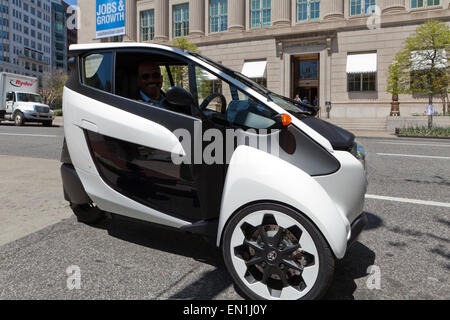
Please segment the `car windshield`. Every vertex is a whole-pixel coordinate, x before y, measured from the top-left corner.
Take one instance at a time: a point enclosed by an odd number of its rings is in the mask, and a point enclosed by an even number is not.
[[[202,60],[212,65],[221,71],[225,73],[261,94],[267,97],[268,99],[287,111],[295,114],[300,113],[311,114],[311,112],[314,116],[317,112],[317,108],[299,101],[282,96],[271,91],[252,80],[241,73],[233,70],[222,65],[206,57],[199,54],[192,52],[188,52],[193,56]]]
[[[17,101],[24,102],[31,102],[42,103],[42,98],[41,96],[37,94],[27,93],[17,93]]]

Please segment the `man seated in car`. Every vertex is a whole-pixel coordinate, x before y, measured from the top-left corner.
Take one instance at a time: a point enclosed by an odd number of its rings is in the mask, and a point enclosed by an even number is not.
[[[134,99],[140,100],[158,107],[164,107],[164,101],[165,99],[161,91],[163,80],[159,66],[150,61],[144,61],[139,64],[138,70],[137,81],[139,88],[137,95]]]

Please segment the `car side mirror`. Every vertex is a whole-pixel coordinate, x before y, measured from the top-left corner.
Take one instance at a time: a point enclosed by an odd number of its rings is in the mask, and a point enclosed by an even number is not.
[[[271,119],[275,121],[275,123],[272,127],[272,129],[277,129],[284,130],[291,124],[292,120],[292,118],[287,114],[278,114]]]
[[[194,102],[194,98],[190,92],[183,88],[174,86],[175,87],[170,87],[166,92],[166,99],[169,104],[176,106],[191,106]]]

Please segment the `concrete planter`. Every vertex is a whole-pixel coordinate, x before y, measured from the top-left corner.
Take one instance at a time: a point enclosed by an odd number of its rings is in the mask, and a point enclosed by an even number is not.
[[[388,117],[387,126],[387,130],[390,132],[394,132],[396,128],[405,128],[424,127],[428,127],[428,118],[425,116],[418,116],[414,117]],[[438,127],[443,127],[445,128],[450,127],[450,116],[433,116],[433,126]]]

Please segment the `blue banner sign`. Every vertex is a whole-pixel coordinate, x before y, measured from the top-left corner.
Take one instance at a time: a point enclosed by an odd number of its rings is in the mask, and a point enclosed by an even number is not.
[[[116,36],[123,35],[125,34],[125,0],[96,0],[96,37],[97,39]]]

